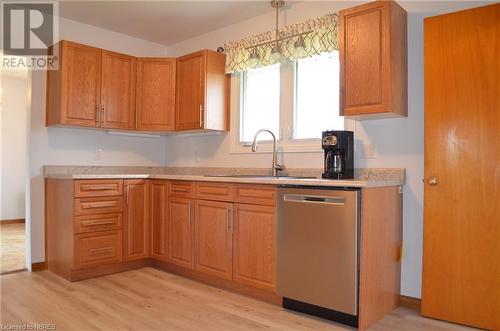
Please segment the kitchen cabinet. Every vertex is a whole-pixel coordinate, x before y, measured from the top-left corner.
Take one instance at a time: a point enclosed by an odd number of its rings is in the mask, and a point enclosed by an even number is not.
[[[139,58],[137,63],[136,111],[137,121],[136,129],[144,131],[173,131],[175,128],[175,96],[176,58]]]
[[[150,197],[150,182],[146,179],[128,179],[124,181],[125,190],[124,227],[124,242],[125,260],[128,261],[138,259],[148,258],[150,249],[149,245],[150,231],[150,211],[149,207]]]
[[[101,49],[66,41],[62,41],[58,44],[59,70],[47,70],[46,126],[55,125],[71,125],[87,127],[99,127],[98,116],[100,112],[101,68]],[[51,47],[48,52],[53,53],[54,49]]]
[[[194,200],[190,199],[174,197],[169,197],[168,205],[169,211],[168,219],[169,229],[169,262],[173,263],[186,268],[191,269],[193,268],[193,235],[194,227],[193,223],[194,213]]]
[[[275,232],[276,222],[275,207],[243,204],[234,204],[233,257],[233,277],[235,282],[258,288],[275,292],[276,288],[276,237]]]
[[[213,201],[195,200],[195,237],[194,241],[195,257],[195,270],[218,277],[232,280],[232,259],[233,253],[232,249],[233,205],[232,203]]]
[[[168,181],[162,180],[151,180],[151,204],[150,208],[151,212],[151,257],[159,260],[166,261],[168,258],[168,234],[169,236],[168,227]]]
[[[229,107],[228,103],[229,91],[229,76],[225,74],[225,57],[223,54],[208,50],[204,50],[177,58],[176,114],[175,119],[175,128],[177,131],[188,130],[217,130],[224,131],[228,130]]]
[[[100,127],[111,129],[134,129],[135,125],[135,99],[136,77],[136,59],[135,57],[114,52],[103,50],[102,55],[101,101],[101,106]]]
[[[340,77],[340,116],[352,116],[362,119],[389,117],[407,116],[407,14],[395,1],[377,1],[339,11],[339,35]]]

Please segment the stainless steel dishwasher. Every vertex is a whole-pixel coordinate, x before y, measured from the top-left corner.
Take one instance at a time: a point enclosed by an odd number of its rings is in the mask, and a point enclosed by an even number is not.
[[[360,190],[352,188],[335,189],[282,186],[278,188],[277,203],[277,281],[278,293],[283,296],[283,307],[333,320],[357,327],[358,303],[358,281],[360,202]]]

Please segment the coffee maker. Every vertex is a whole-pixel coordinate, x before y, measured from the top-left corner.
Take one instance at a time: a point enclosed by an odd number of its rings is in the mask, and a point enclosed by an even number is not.
[[[350,179],[354,178],[354,157],[353,153],[354,135],[352,131],[324,131],[322,134],[322,148],[324,151],[324,172],[322,175],[323,178],[334,179]]]

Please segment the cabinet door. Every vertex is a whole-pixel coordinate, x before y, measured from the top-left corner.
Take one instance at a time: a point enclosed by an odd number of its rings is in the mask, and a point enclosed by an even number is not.
[[[196,199],[195,204],[195,266],[196,270],[215,276],[231,280],[232,276],[232,217],[233,203],[198,200]]]
[[[168,218],[169,224],[169,261],[178,265],[188,268],[193,268],[193,228],[194,204],[192,199],[178,198],[171,197],[168,202],[169,208],[169,214]]]
[[[203,110],[205,106],[205,52],[202,51],[177,58],[176,115],[176,130],[186,130],[199,129],[203,128]]]
[[[125,180],[125,198],[124,221],[125,236],[124,240],[125,254],[125,260],[131,260],[145,258],[149,256],[150,211],[149,204],[149,195],[150,191],[149,186],[149,181],[145,179],[137,180]]]
[[[175,129],[175,84],[176,62],[175,58],[143,58],[138,60],[137,65],[136,113],[137,119],[137,129],[151,131],[170,131]]]
[[[151,254],[153,258],[165,261],[168,257],[168,195],[168,182],[161,180],[153,180],[151,183]]]
[[[60,49],[61,67],[59,71],[48,71],[47,88],[47,125],[61,124],[94,127],[98,126],[98,120],[97,115],[100,102],[101,49],[66,41],[62,41],[59,45]]]
[[[340,11],[339,38],[340,72],[340,109],[341,115],[354,115],[387,114],[406,115],[406,93],[407,89],[406,62],[406,13],[395,1],[377,1]]]
[[[136,58],[130,56],[108,51],[103,51],[102,62],[102,86],[101,105],[102,109],[101,118],[101,127],[105,128],[120,129],[133,129],[135,126],[135,99],[136,77]]]
[[[258,288],[275,292],[276,290],[276,259],[275,226],[276,220],[274,207],[240,204],[234,204],[233,260],[233,281]]]

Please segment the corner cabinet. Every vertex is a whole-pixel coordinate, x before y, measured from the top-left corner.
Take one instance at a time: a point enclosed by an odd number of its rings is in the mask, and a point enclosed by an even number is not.
[[[175,127],[176,131],[189,130],[215,130],[228,131],[229,107],[228,97],[229,95],[229,76],[225,74],[225,57],[223,54],[208,50],[203,50],[198,52],[187,55],[177,58],[177,80],[176,103],[176,120]]]
[[[139,58],[137,62],[137,77],[136,100],[136,129],[147,131],[171,131],[175,130],[175,100],[176,58]]]
[[[339,32],[340,78],[340,116],[352,116],[362,119],[407,116],[407,13],[395,1],[375,1],[363,5],[340,11]]]

